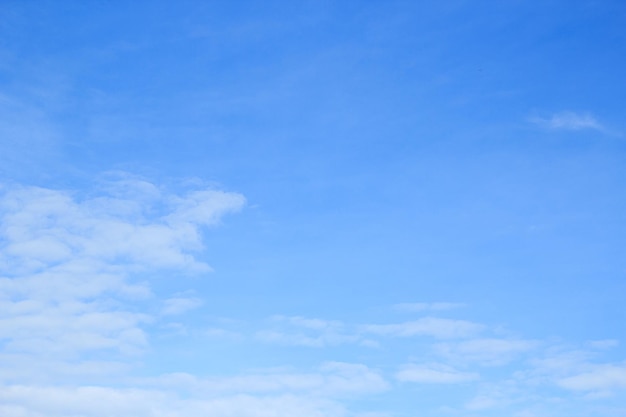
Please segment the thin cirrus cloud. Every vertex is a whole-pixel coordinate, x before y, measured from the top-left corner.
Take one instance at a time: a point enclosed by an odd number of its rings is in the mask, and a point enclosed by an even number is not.
[[[281,315],[270,318],[269,323],[270,327],[256,332],[255,337],[257,340],[267,343],[298,346],[315,347],[320,348],[325,347],[336,346],[348,343],[354,343],[360,341],[360,336],[349,331],[342,322],[334,320],[326,320],[315,318],[307,318],[299,316],[279,316]]]
[[[175,296],[177,297],[172,297],[165,300],[162,312],[163,315],[178,315],[183,314],[187,312],[202,306],[203,302],[200,298],[195,297]]]
[[[488,338],[478,338],[476,339],[466,340],[456,343],[440,343],[434,346],[435,351],[440,355],[448,358],[456,362],[471,362],[478,363],[489,366],[505,364],[536,348],[541,344],[537,341],[531,340],[510,339]]]
[[[484,326],[470,321],[432,317],[424,317],[417,320],[394,324],[375,324],[365,325],[360,328],[363,333],[369,333],[378,335],[398,337],[427,336],[436,338],[445,339],[463,338],[472,336],[484,330]]]
[[[221,377],[200,378],[191,374],[181,373],[163,375],[157,378],[141,381],[141,383],[157,387],[175,387],[197,392],[202,392],[208,395],[224,395],[240,393],[257,394],[285,393],[296,394],[306,393],[307,395],[320,396],[327,398],[340,398],[357,394],[372,394],[389,390],[391,386],[380,371],[371,368],[363,364],[340,362],[325,362],[309,372],[296,372],[283,369],[260,370],[240,375]]]
[[[561,111],[563,112],[558,112],[546,118],[538,117],[532,117],[530,121],[544,128],[555,130],[568,130],[572,131],[589,130],[606,131],[605,127],[590,113],[583,113],[568,111]]]
[[[424,317],[411,321],[399,323],[350,325],[338,321],[299,317],[274,316],[270,321],[270,327],[256,332],[256,339],[268,343],[314,347],[326,347],[347,344],[359,344],[363,346],[378,347],[378,342],[371,339],[378,337],[406,338],[411,337],[431,337],[437,339],[455,339],[472,337],[485,329],[483,325],[464,320],[442,318],[436,317]]]
[[[413,364],[406,365],[399,370],[395,375],[397,380],[404,382],[409,382],[429,384],[453,384],[474,381],[480,378],[479,374],[474,372],[462,372],[455,369],[448,365],[435,363],[421,365]]]
[[[581,391],[587,391],[609,393],[615,390],[626,389],[626,364],[596,364],[589,366],[589,369],[577,374],[562,378],[557,382],[561,387],[572,390]]]

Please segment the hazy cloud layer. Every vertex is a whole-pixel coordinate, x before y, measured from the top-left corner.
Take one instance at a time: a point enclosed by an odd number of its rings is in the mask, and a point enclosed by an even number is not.
[[[451,410],[517,410],[520,414],[538,404],[549,411],[553,397],[564,398],[568,395],[585,400],[623,395],[626,390],[626,368],[622,362],[601,359],[601,355],[620,345],[614,339],[587,341],[575,349],[547,340],[502,337],[502,330],[486,323],[441,316],[460,312],[461,303],[403,303],[389,308],[417,316],[403,322],[352,322],[316,317],[277,315],[252,321],[226,318],[183,320],[205,304],[201,293],[190,290],[159,297],[151,287],[150,274],[169,270],[181,274],[205,274],[212,269],[195,255],[202,251],[203,227],[217,225],[225,214],[240,210],[246,202],[242,195],[213,189],[195,189],[175,194],[147,181],[120,174],[116,179],[103,182],[91,194],[6,184],[0,192],[0,337],[4,341],[0,353],[0,414],[9,417],[45,417],[125,415],[159,417],[189,416],[276,417],[365,417],[391,415],[387,409],[372,409],[370,414],[360,414],[351,408],[352,399],[384,396],[409,386],[460,387],[473,396],[458,400]],[[169,335],[188,344],[229,349],[287,355],[281,365],[289,366],[288,353],[303,349],[314,353],[318,365],[267,369],[239,369],[213,376],[210,372],[164,372],[159,375],[142,376],[136,370],[153,346],[152,339]],[[348,362],[345,357],[360,357]]]

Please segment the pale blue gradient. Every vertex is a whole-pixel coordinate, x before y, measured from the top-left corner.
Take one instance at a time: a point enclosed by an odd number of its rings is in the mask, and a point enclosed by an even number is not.
[[[405,416],[492,415],[569,417],[626,414],[626,255],[626,82],[626,5],[621,1],[358,1],[108,2],[94,1],[3,1],[0,5],[0,179],[3,204],[1,275],[18,281],[28,278],[11,263],[13,246],[33,245],[28,237],[12,237],[11,195],[30,185],[71,194],[65,207],[87,207],[97,196],[147,207],[144,211],[111,215],[127,227],[169,224],[175,234],[196,226],[204,246],[191,248],[172,238],[167,249],[210,265],[212,272],[195,270],[185,263],[162,265],[156,248],[137,265],[124,264],[135,248],[111,259],[98,251],[98,271],[112,268],[150,293],[138,298],[96,293],[106,311],[132,311],[147,318],[130,326],[146,333],[145,346],[133,353],[83,350],[49,357],[21,345],[33,342],[15,333],[17,303],[35,296],[31,292],[5,294],[3,364],[17,354],[35,363],[51,359],[50,378],[0,373],[0,402],[23,408],[0,408],[5,416],[104,416],[102,408],[41,410],[20,401],[10,387],[134,387],[150,392],[137,403],[156,403],[154,411],[116,409],[137,416],[258,416],[249,408],[211,404],[208,411],[190,403],[207,389],[154,381],[172,372],[208,379],[261,373],[267,382],[271,372],[316,377],[350,374],[365,382],[348,393],[279,383],[267,392],[236,384],[214,395],[277,399],[275,416]],[[208,226],[184,211],[185,223],[167,223],[177,201],[194,201],[189,194],[220,189],[247,202]],[[445,319],[482,325],[480,332],[445,337],[429,334],[400,335],[400,330],[371,331],[374,325],[398,325],[418,320]],[[58,368],[95,359],[122,363],[123,369],[104,376],[83,370],[63,373]],[[447,372],[447,383],[403,380],[403,368]],[[64,220],[55,231],[66,230],[100,243],[99,233]],[[181,405],[164,406],[151,396],[154,389],[178,396]],[[456,309],[421,305],[412,310],[393,307],[403,303],[457,303]],[[38,213],[56,218],[29,187],[25,199],[41,206]],[[357,364],[380,376],[371,380],[359,371],[326,362]],[[89,225],[106,220],[85,209],[76,209]],[[142,195],[146,183],[159,190],[159,196]],[[307,406],[290,409],[287,393]],[[27,229],[43,233],[35,215]],[[82,336],[69,325],[67,338]]]

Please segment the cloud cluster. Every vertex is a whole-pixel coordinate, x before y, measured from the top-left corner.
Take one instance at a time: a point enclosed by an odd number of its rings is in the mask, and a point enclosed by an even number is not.
[[[152,296],[149,284],[135,279],[133,274],[143,274],[165,268],[191,273],[210,271],[209,266],[195,259],[193,253],[201,249],[201,227],[215,225],[224,214],[241,209],[245,201],[242,195],[211,189],[193,190],[180,195],[165,192],[149,182],[122,175],[119,179],[104,182],[100,191],[85,197],[68,191],[5,184],[0,190],[0,339],[4,340],[0,361],[5,364],[9,375],[17,376],[29,370],[36,374],[36,369],[84,369],[104,351],[109,351],[113,357],[139,354],[147,345],[147,335],[141,326],[154,319],[146,310],[136,307]],[[165,301],[164,314],[180,313],[192,307],[194,302],[179,297]],[[55,366],[59,363],[71,362],[71,366]]]
[[[87,386],[70,387],[56,386],[30,386],[22,385],[0,386],[0,414],[9,417],[64,417],[69,416],[102,417],[114,415],[130,415],[140,417],[176,417],[180,416],[199,417],[223,416],[240,417],[289,417],[295,415],[305,417],[342,417],[353,416],[335,399],[359,395],[373,394],[387,390],[389,385],[378,372],[360,364],[329,362],[309,374],[280,371],[268,371],[238,376],[218,378],[201,378],[188,374],[171,374],[149,379],[129,381],[132,385],[142,388]]]
[[[180,318],[203,305],[202,295],[189,290],[160,297],[152,293],[149,276],[160,271],[190,274],[207,273],[211,268],[196,256],[202,251],[203,228],[218,224],[224,215],[241,209],[246,200],[239,194],[204,188],[174,194],[144,180],[124,176],[102,183],[97,191],[90,194],[5,184],[0,190],[0,376],[0,415],[10,417],[101,417],[120,414],[142,417],[230,417],[368,417],[393,414],[382,409],[360,414],[350,407],[358,398],[369,398],[409,387],[445,388],[456,400],[448,400],[447,412],[462,414],[471,411],[530,416],[541,406],[548,415],[556,402],[613,398],[626,391],[626,365],[622,362],[600,360],[602,354],[619,346],[619,341],[612,339],[589,341],[575,348],[550,341],[503,336],[503,329],[460,318],[440,317],[463,305],[454,302],[396,304],[392,309],[416,316],[399,322],[352,323],[313,317],[278,315],[250,323],[220,318],[215,323],[195,321],[197,326],[189,332],[217,343],[219,338],[249,349],[276,349],[282,352],[307,352],[304,356],[318,359],[319,366],[240,370],[228,375],[177,373],[138,376],[134,369],[150,346],[151,330],[174,317]]]
[[[455,412],[482,410],[489,411],[517,410],[522,415],[535,415],[530,411],[535,405],[546,410],[553,409],[554,401],[570,401],[578,399],[611,397],[626,390],[625,368],[622,363],[593,361],[598,355],[619,345],[617,340],[588,341],[573,350],[554,341],[505,336],[508,332],[501,328],[465,320],[426,316],[400,323],[361,324],[297,316],[278,316],[254,324],[255,334],[239,333],[241,341],[291,346],[295,349],[313,348],[345,353],[347,348],[359,353],[368,349],[385,352],[392,357],[409,346],[410,357],[397,357],[395,363],[391,364],[387,375],[392,387],[414,385],[445,387],[455,393],[455,386],[470,388],[476,393],[457,407]],[[224,329],[224,335],[234,329]]]

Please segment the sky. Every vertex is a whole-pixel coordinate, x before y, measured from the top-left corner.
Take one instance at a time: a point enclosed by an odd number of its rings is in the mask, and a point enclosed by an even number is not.
[[[620,0],[267,1],[0,1],[0,414],[4,417],[549,417],[626,416],[626,49],[626,3]]]

